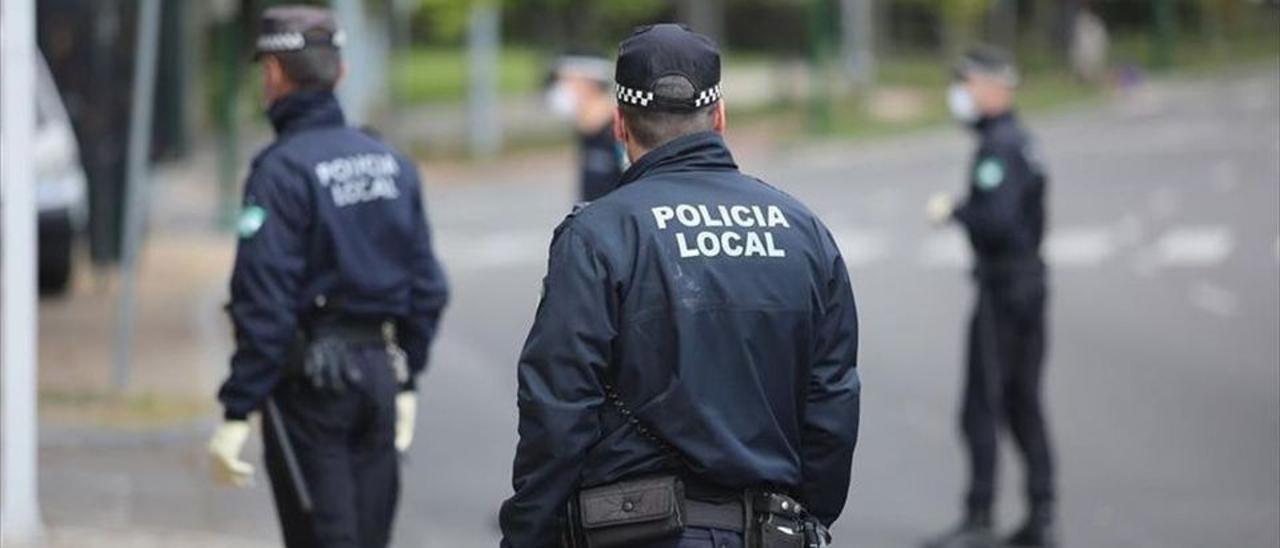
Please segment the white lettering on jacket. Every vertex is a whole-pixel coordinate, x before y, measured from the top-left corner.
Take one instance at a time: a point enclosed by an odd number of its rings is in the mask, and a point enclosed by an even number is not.
[[[317,179],[321,186],[328,189],[335,206],[340,208],[378,200],[393,200],[399,198],[399,190],[396,184],[396,179],[400,173],[400,167],[395,157],[387,153],[366,153],[326,160],[315,165],[314,170]]]
[[[786,252],[775,238],[775,232],[780,229],[791,229],[791,224],[777,205],[732,205],[678,204],[653,207],[651,211],[657,228],[662,231],[673,230],[675,243],[681,258],[712,257],[749,258],[753,257],[772,258],[786,258]]]

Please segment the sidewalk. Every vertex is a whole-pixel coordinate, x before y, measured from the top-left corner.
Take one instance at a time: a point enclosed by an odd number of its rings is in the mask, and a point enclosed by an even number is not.
[[[46,548],[165,548],[177,546],[188,548],[248,548],[277,546],[277,544],[255,541],[243,538],[187,531],[151,531],[98,529],[90,528],[67,527],[53,529],[47,532]]]

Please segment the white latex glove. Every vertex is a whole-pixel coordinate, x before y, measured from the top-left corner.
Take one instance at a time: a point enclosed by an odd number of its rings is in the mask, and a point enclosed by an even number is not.
[[[254,473],[254,466],[240,459],[240,454],[247,440],[251,428],[247,421],[239,420],[228,420],[216,429],[208,444],[208,450],[212,458],[214,479],[216,483],[240,487],[247,487],[253,485]]]
[[[955,205],[953,199],[950,195],[943,193],[936,193],[930,197],[926,205],[926,216],[929,222],[935,226],[940,226],[949,222],[954,211]]]
[[[404,391],[397,394],[395,402],[397,416],[395,427],[395,439],[394,443],[397,450],[402,453],[408,450],[412,443],[416,418],[417,406],[417,397],[414,391]]]

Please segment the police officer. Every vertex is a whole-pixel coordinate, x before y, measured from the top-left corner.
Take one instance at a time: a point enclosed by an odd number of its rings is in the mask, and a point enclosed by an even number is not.
[[[229,308],[237,340],[229,377],[219,392],[226,418],[209,443],[217,475],[240,486],[252,480],[253,467],[239,458],[249,430],[247,417],[262,409],[265,459],[286,544],[291,547],[381,547],[388,543],[399,487],[398,453],[411,443],[416,405],[414,378],[423,370],[447,294],[445,281],[432,249],[416,166],[381,141],[348,126],[333,91],[344,70],[339,51],[343,39],[329,10],[287,5],[263,13],[256,47],[276,140],[255,158],[245,188]]]
[[[572,54],[562,56],[555,62],[548,79],[547,104],[554,113],[572,123],[578,143],[580,201],[594,201],[617,187],[625,165],[625,152],[614,136],[613,118],[615,103],[612,94],[612,63],[600,56],[589,54]]]
[[[617,63],[615,132],[633,161],[618,189],[573,213],[555,230],[541,302],[518,364],[519,442],[514,462],[514,495],[501,507],[502,546],[529,548],[588,540],[590,546],[741,547],[745,536],[758,535],[772,546],[818,538],[841,513],[848,492],[859,418],[856,311],[846,268],[831,234],[811,211],[788,194],[740,172],[722,137],[726,116],[720,85],[720,55],[713,41],[676,24],[642,27],[621,44]]]
[[[973,129],[979,141],[970,169],[968,197],[956,207],[947,195],[935,195],[927,206],[934,223],[958,222],[967,232],[976,258],[975,275],[978,297],[970,326],[967,375],[963,400],[962,427],[972,467],[965,516],[959,528],[928,544],[935,547],[993,545],[991,510],[994,498],[999,426],[1007,425],[1026,463],[1026,494],[1030,503],[1027,521],[1005,543],[1012,546],[1053,546],[1054,491],[1052,458],[1040,392],[1046,339],[1046,269],[1039,250],[1045,233],[1046,178],[1014,111],[1015,67],[1004,52],[982,47],[966,54],[957,65],[947,101],[954,115]]]

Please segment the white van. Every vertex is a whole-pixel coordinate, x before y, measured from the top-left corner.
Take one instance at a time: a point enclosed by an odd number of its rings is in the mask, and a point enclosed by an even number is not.
[[[44,59],[38,55],[36,62],[36,130],[31,152],[34,162],[38,216],[38,240],[39,286],[42,295],[55,295],[65,293],[71,280],[74,244],[78,236],[83,233],[87,218],[87,199],[86,178],[81,162],[76,138],[59,93]]]

